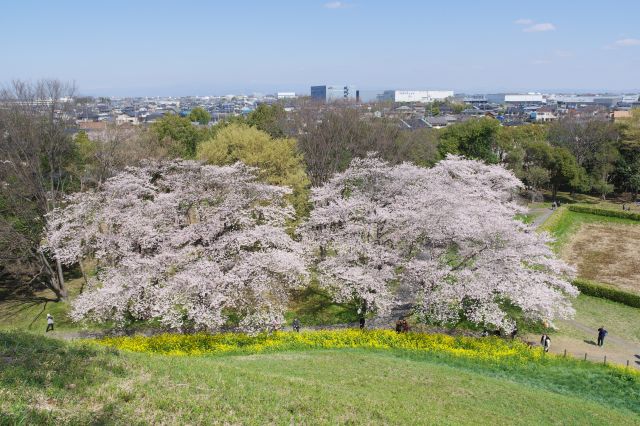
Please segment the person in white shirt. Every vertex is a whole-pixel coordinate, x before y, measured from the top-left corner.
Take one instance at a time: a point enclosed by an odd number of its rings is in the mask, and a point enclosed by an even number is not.
[[[50,331],[54,331],[54,321],[52,315],[48,313],[47,316],[47,325],[46,332]]]

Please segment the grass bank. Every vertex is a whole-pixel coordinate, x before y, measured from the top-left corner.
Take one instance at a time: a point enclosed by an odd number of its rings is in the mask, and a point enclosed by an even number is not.
[[[92,345],[65,342],[19,333],[1,333],[0,423],[43,424],[121,424],[275,424],[290,423],[321,424],[476,424],[480,418],[483,423],[514,424],[568,423],[573,424],[637,424],[640,420],[640,385],[637,380],[618,371],[587,363],[542,366],[537,363],[494,365],[463,358],[396,349],[358,349],[296,350],[246,355],[198,356],[175,356],[117,351]]]

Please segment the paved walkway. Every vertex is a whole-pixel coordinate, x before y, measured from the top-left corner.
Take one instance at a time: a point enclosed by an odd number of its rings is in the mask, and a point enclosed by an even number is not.
[[[533,209],[530,209],[530,212],[535,213],[540,213],[540,215],[535,218],[532,224],[536,228],[540,226],[553,214],[555,210],[551,210],[550,208],[537,208]]]

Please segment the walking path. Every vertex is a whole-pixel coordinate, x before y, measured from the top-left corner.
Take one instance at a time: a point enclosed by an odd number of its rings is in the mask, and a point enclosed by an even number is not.
[[[534,220],[532,224],[535,228],[537,228],[543,224],[554,212],[556,210],[552,210],[549,208],[536,208],[534,209],[530,209],[531,214],[532,213],[540,213]]]
[[[604,347],[598,347],[595,342],[596,340],[597,330],[576,320],[558,321],[560,333],[552,336],[551,353],[563,354],[566,349],[567,355],[582,359],[587,355],[587,360],[604,362],[604,356],[610,362],[626,365],[628,360],[630,366],[640,369],[640,344],[614,335],[609,334],[605,339]],[[529,210],[533,213],[540,213],[533,222],[534,227],[539,227],[555,212],[549,208],[537,208]],[[562,330],[568,328],[573,329],[586,336],[594,336],[593,339],[582,339],[578,337],[562,334]],[[528,335],[525,340],[538,344],[540,336]]]
[[[586,335],[593,335],[592,339],[583,339],[573,336],[563,335],[562,331],[558,334],[551,335],[551,345],[550,352],[563,355],[565,350],[568,356],[572,356],[579,359],[585,359],[585,353],[588,360],[594,362],[604,362],[606,356],[607,363],[615,363],[621,365],[626,366],[628,361],[629,366],[640,370],[640,344],[614,335],[609,334],[605,339],[605,343],[602,347],[598,347],[595,342],[597,333],[593,328],[574,320],[558,321],[559,328],[570,327],[578,330],[582,332]],[[524,339],[539,345],[540,336],[532,335],[527,335]]]

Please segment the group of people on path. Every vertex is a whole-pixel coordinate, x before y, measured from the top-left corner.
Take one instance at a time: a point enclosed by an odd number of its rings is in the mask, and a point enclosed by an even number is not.
[[[598,329],[597,342],[597,346],[602,347],[604,343],[605,338],[608,333],[604,326],[602,326]],[[551,341],[550,337],[545,333],[541,335],[540,344],[543,348],[544,352],[549,352]]]
[[[405,333],[411,330],[409,324],[406,319],[402,318],[400,318],[396,321],[395,326],[395,331],[398,333]]]

